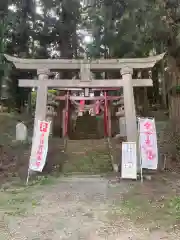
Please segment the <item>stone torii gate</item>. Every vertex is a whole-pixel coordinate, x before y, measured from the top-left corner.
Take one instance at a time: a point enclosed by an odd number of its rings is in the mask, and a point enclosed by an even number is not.
[[[10,56],[5,54],[6,59],[14,64],[17,69],[37,70],[38,80],[28,80],[30,79],[19,80],[19,87],[28,87],[32,88],[37,87],[37,96],[36,103],[35,116],[34,129],[38,120],[46,120],[46,113],[47,95],[48,87],[61,88],[59,89],[80,88],[89,89],[100,88],[117,88],[123,87],[124,97],[124,102],[126,125],[127,141],[132,142],[136,142],[137,138],[137,133],[136,116],[134,98],[133,87],[147,87],[153,85],[151,79],[132,79],[133,69],[140,69],[151,68],[159,61],[163,58],[164,54],[161,54],[156,56],[144,58],[115,59],[82,60],[72,59],[73,60],[63,59],[22,59]],[[50,70],[58,70],[56,69],[65,70],[80,70],[80,79],[48,79],[49,74]],[[102,72],[108,70],[119,69],[123,79],[91,79],[91,70],[102,70]]]

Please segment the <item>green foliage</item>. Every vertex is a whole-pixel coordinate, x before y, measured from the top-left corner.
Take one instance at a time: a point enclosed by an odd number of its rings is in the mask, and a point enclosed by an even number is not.
[[[163,229],[164,227],[168,229],[177,224],[180,218],[180,199],[177,195],[173,197],[174,194],[172,190],[172,193],[170,187],[167,182],[166,190],[163,189],[164,183],[160,183],[158,178],[158,183],[152,184],[153,183],[148,184],[148,190],[145,182],[143,187],[138,184],[132,184],[127,193],[123,197],[123,201],[116,200],[118,201],[113,208],[111,208],[107,215],[113,220],[122,218],[122,216],[126,216],[127,218],[132,220],[138,225],[144,224],[150,229],[158,228]],[[165,197],[164,195],[165,191],[166,192]],[[163,185],[158,185],[159,183]],[[163,193],[162,195],[161,190]]]
[[[97,55],[97,52],[105,57],[135,57],[148,56],[153,51],[157,53],[168,50],[172,53],[172,48],[177,50],[180,45],[179,36],[180,31],[179,18],[180,6],[176,7],[175,1],[151,1],[143,0],[127,1],[118,0],[114,1],[109,1],[107,4],[104,0],[101,4],[97,4],[96,6],[89,9],[87,20],[87,26],[93,34],[94,42],[88,46],[88,54],[92,57]]]
[[[0,201],[0,208],[1,212],[8,216],[25,216],[29,210],[32,211],[32,209],[40,204],[40,200],[37,196],[37,192],[51,185],[51,186],[55,184],[59,181],[59,179],[52,176],[47,177],[41,176],[36,176],[38,177],[34,180],[30,181],[28,186],[24,186],[24,183],[20,182],[19,180],[15,182],[7,184],[0,189],[1,198]],[[32,194],[33,191],[33,196]]]
[[[176,1],[168,0],[156,1],[148,0],[133,0],[95,1],[90,7],[82,9],[80,1],[68,0],[64,1],[60,0],[48,1],[50,0],[41,0],[37,2],[33,0],[25,1],[9,1],[1,0],[0,11],[0,86],[11,70],[5,61],[2,54],[5,52],[11,55],[16,55],[20,57],[37,58],[74,58],[72,57],[81,58],[84,56],[84,51],[86,51],[88,57],[93,58],[101,57],[105,58],[138,57],[148,56],[152,53],[159,53],[167,50],[171,55],[177,59],[179,58],[180,40],[180,26],[179,22],[180,16],[180,8]],[[19,91],[17,78],[33,78],[36,73],[25,73],[13,70],[9,79],[12,79],[8,83],[13,100],[19,105],[27,101],[28,89],[23,88]],[[93,38],[93,42],[88,44],[84,44],[82,30],[87,31]],[[36,3],[41,9],[41,13],[36,11]],[[14,8],[8,8],[13,2]],[[64,74],[69,74],[69,71]]]
[[[2,85],[6,80],[11,69],[11,65],[6,62],[4,56],[4,54],[6,50],[7,45],[6,42],[6,34],[8,17],[6,16],[4,16],[4,19],[0,19],[0,98],[2,94]]]
[[[36,91],[32,92],[31,93],[31,102],[32,106],[35,106],[37,93]],[[51,94],[53,96],[57,94],[57,90],[53,89],[49,89],[48,92],[48,94]]]
[[[175,197],[172,199],[171,200],[169,204],[169,207],[171,211],[171,213],[172,215],[173,213],[177,220],[180,220],[180,197]]]
[[[42,0],[37,2],[33,0],[23,1],[16,0],[14,1],[8,1],[9,5],[5,4],[10,7],[7,13],[5,28],[3,30],[4,35],[3,44],[6,43],[5,52],[11,55],[16,55],[25,58],[56,58],[60,56],[67,58],[77,57],[79,53],[79,38],[77,34],[77,27],[80,22],[80,13],[81,9],[80,2],[72,0],[62,1],[57,0],[53,1]],[[12,102],[17,109],[28,100],[29,89],[24,88],[18,89],[18,79],[21,78],[25,79],[34,77],[36,73],[34,72],[22,72],[12,69],[10,79],[7,83],[10,90],[9,93],[12,98]],[[41,8],[41,12],[36,12],[36,5]],[[0,52],[5,53],[1,49],[3,46],[0,41]],[[3,65],[0,57],[0,64],[3,68]],[[2,73],[2,77],[6,74]],[[1,35],[1,28],[0,33]]]

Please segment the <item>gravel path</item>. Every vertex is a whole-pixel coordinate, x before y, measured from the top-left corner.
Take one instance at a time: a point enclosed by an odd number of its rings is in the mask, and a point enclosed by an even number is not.
[[[9,231],[11,233],[9,237],[1,237],[1,240],[27,240],[58,240],[62,239],[75,240],[83,239],[90,240],[99,240],[103,239],[114,240],[145,240],[174,239],[159,231],[154,232],[150,234],[146,229],[137,229],[130,220],[122,218],[116,219],[111,218],[110,214],[115,206],[120,203],[122,193],[126,192],[130,186],[126,183],[115,184],[111,184],[109,180],[98,177],[72,177],[58,180],[60,182],[53,186],[49,186],[45,191],[38,192],[38,194],[41,199],[39,205],[34,207],[33,210],[29,211],[25,217],[10,217],[8,225]]]

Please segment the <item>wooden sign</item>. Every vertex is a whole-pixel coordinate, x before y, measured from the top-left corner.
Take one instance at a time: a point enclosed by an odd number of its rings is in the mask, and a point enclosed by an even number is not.
[[[121,173],[121,177],[124,179],[137,179],[137,156],[136,143],[134,142],[123,142],[122,145],[122,158]]]

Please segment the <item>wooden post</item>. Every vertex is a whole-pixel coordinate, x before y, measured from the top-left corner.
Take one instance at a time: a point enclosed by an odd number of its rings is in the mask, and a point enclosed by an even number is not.
[[[162,94],[163,100],[162,98],[163,102],[163,107],[166,108],[167,108],[167,87],[166,85],[167,81],[166,83],[165,72],[165,67],[164,60],[162,60],[161,63],[161,70],[162,86]],[[162,41],[161,43],[161,50],[165,49],[164,48],[164,45]]]
[[[66,134],[66,109],[64,108],[62,112],[62,120],[61,124],[62,130],[62,138],[65,138]]]
[[[112,123],[111,118],[111,109],[109,104],[108,107],[108,137],[112,137],[112,130],[111,121]]]
[[[65,123],[64,129],[65,127],[65,136],[63,137],[67,137],[68,135],[68,130],[69,116],[69,90],[66,95],[66,99],[65,114],[65,122],[64,125]]]
[[[124,89],[123,88],[124,94],[124,105],[125,111],[126,125],[127,141],[130,142],[136,142],[137,140],[137,131],[136,118],[135,105],[134,101],[133,84],[132,79],[133,69],[128,67],[124,67],[126,68],[122,68],[121,72],[122,76]]]
[[[119,125],[118,123],[119,127],[119,135],[121,131],[121,125],[120,118],[118,118],[118,121]],[[118,110],[119,113],[121,111],[121,107],[119,107]]]
[[[104,133],[105,137],[109,137],[109,131],[108,126],[109,128],[108,121],[108,102],[107,97],[107,93],[105,90],[104,95],[105,98],[104,103]]]
[[[27,114],[31,114],[32,112],[32,92],[31,89],[28,95],[28,99],[27,108]]]

